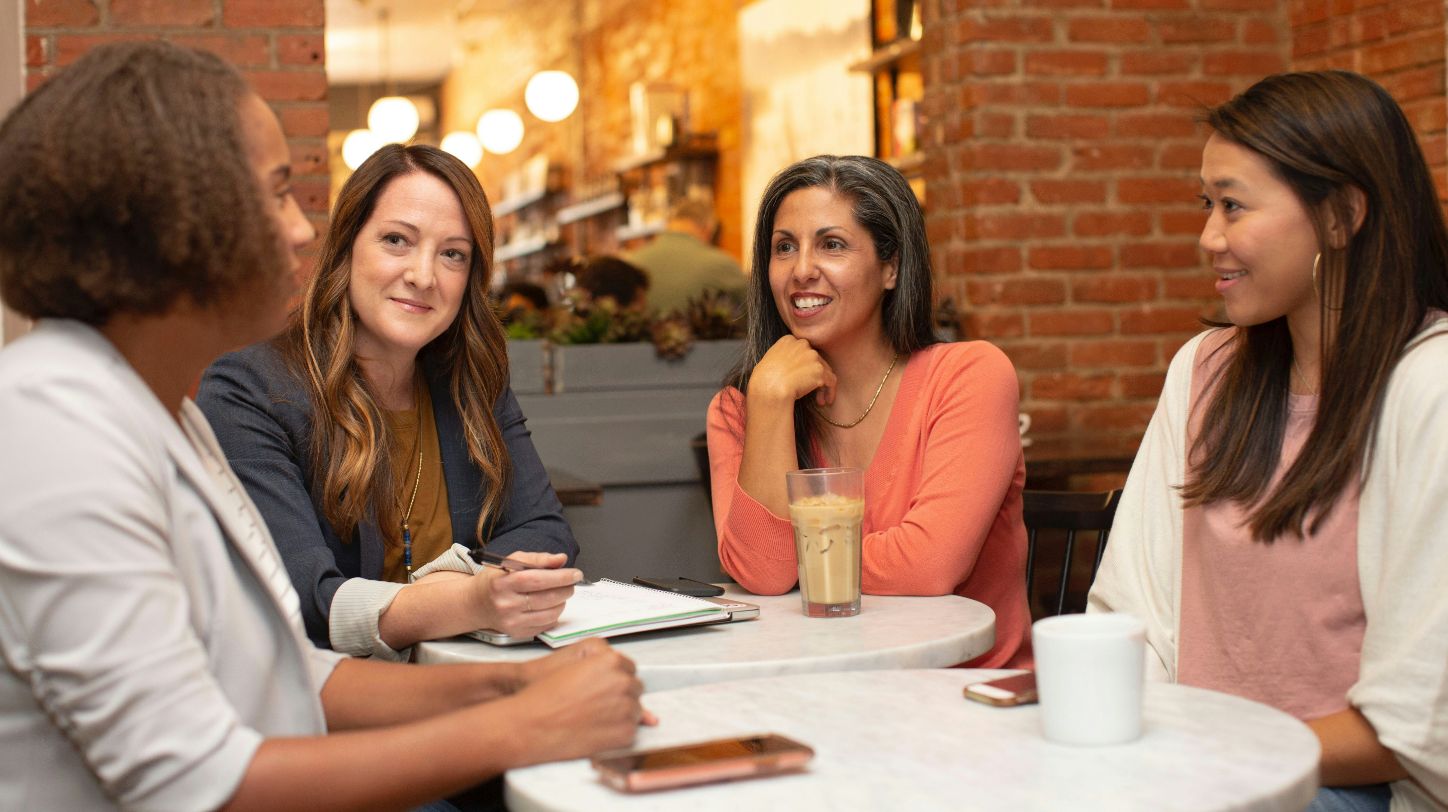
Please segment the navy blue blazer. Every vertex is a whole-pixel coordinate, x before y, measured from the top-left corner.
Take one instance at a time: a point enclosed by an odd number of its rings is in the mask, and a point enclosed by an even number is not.
[[[229,461],[268,524],[299,596],[307,633],[316,644],[329,648],[329,609],[337,589],[348,578],[381,579],[384,551],[382,538],[374,521],[363,522],[346,544],[327,521],[309,487],[314,481],[311,466],[311,402],[308,394],[270,341],[225,355],[213,363],[203,377],[197,399]],[[580,551],[527,430],[525,418],[510,388],[505,388],[493,408],[512,466],[510,493],[486,547],[502,555],[516,551],[562,552],[572,565]],[[425,367],[436,420],[454,542],[473,548],[483,495],[482,474],[468,457],[460,415],[456,411],[445,377]]]

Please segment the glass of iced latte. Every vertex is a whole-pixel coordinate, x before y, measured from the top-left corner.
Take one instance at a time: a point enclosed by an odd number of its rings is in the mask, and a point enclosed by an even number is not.
[[[856,468],[826,468],[795,471],[786,473],[790,514],[795,536],[800,590],[804,614],[811,617],[843,617],[857,615],[860,609],[860,585],[863,512],[863,472]]]

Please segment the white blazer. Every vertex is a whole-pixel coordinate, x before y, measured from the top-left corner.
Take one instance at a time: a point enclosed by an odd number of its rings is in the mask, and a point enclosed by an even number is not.
[[[320,689],[341,656],[313,648],[301,628],[298,600],[263,522],[228,467],[203,416],[188,399],[177,422],[102,334],[78,322],[50,320],[0,353],[0,655],[0,809],[96,809],[195,810],[216,808],[232,796],[263,737],[325,733]]]

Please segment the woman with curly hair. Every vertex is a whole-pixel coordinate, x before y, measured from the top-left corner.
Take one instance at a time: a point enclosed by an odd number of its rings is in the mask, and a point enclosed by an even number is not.
[[[492,267],[493,225],[486,198],[473,173],[457,159],[435,147],[393,145],[378,150],[343,185],[317,265],[287,330],[278,338],[221,358],[208,370],[197,397],[235,469],[272,530],[302,602],[304,619],[313,641],[350,654],[403,659],[413,643],[485,628],[527,638],[554,625],[580,573],[561,569],[578,551],[509,386],[504,333],[486,292]],[[514,572],[478,568],[466,553],[481,545],[535,567]]]

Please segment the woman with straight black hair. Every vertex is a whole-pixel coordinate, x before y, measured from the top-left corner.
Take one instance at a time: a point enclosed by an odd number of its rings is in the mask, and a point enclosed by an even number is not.
[[[1018,430],[1018,382],[1005,354],[984,341],[940,344],[933,332],[931,266],[921,210],[907,181],[885,162],[858,156],[819,156],[798,162],[775,175],[761,201],[754,237],[753,270],[747,295],[748,328],[744,358],[711,405],[707,422],[714,511],[722,566],[745,587],[761,594],[781,594],[796,585],[797,565],[785,483],[786,472],[800,468],[846,466],[865,470],[865,506],[861,588],[865,593],[905,595],[958,594],[988,603],[996,613],[996,646],[976,663],[989,667],[1030,661],[1024,577],[1026,539],[1020,511],[1024,466]]]
[[[1127,483],[1103,565],[1090,596],[1091,610],[1129,611],[1147,622],[1150,668],[1157,677],[1242,695],[1280,708],[1306,721],[1322,742],[1321,791],[1314,810],[1443,809],[1448,801],[1448,543],[1448,299],[1448,234],[1432,178],[1408,119],[1384,89],[1358,74],[1333,71],[1272,75],[1208,114],[1201,174],[1206,223],[1199,242],[1211,261],[1229,322],[1198,336],[1179,351]]]

